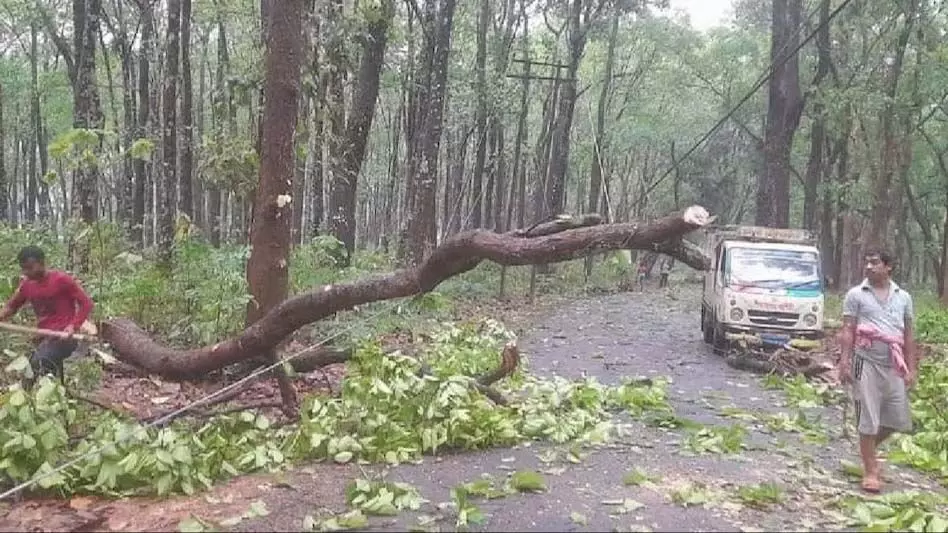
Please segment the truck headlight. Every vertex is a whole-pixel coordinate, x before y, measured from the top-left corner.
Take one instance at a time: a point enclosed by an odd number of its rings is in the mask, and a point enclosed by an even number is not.
[[[744,317],[744,313],[742,309],[735,307],[730,310],[730,319],[735,322],[741,321]]]
[[[818,320],[816,315],[812,314],[807,314],[803,316],[803,323],[805,327],[815,327]]]

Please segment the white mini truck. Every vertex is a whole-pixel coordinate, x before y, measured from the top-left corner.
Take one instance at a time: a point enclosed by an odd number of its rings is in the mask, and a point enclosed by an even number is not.
[[[755,344],[785,346],[804,339],[812,341],[822,337],[824,313],[824,285],[821,269],[821,259],[815,235],[810,231],[798,229],[783,229],[749,226],[713,226],[706,229],[705,253],[711,258],[711,268],[705,272],[701,314],[701,327],[705,342],[711,343],[716,351],[725,350],[733,339],[742,338]]]

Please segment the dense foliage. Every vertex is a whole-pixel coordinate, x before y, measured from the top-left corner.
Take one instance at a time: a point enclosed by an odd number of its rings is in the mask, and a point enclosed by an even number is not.
[[[496,364],[498,352],[510,333],[493,321],[474,325],[448,326],[427,345],[418,359],[397,354],[385,355],[377,343],[364,343],[352,362],[340,398],[310,397],[303,404],[299,425],[274,429],[264,416],[248,412],[217,417],[197,428],[182,420],[162,429],[147,428],[109,412],[92,412],[65,395],[60,384],[44,377],[34,391],[26,394],[17,383],[8,387],[0,403],[0,468],[8,479],[19,482],[104,446],[104,452],[91,454],[63,472],[40,480],[39,486],[63,494],[86,492],[110,494],[190,492],[209,486],[216,480],[244,472],[281,468],[291,461],[306,460],[406,462],[446,449],[470,449],[509,444],[525,440],[602,442],[610,434],[612,410],[625,409],[635,413],[667,409],[662,382],[608,387],[590,379],[573,382],[561,379],[542,380],[520,370],[500,389],[517,397],[516,407],[497,407],[478,392],[461,372],[483,371]],[[8,370],[26,369],[21,355],[8,366]],[[422,362],[432,369],[431,375],[418,375]]]

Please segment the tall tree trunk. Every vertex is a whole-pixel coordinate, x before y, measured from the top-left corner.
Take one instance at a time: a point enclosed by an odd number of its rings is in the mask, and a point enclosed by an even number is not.
[[[940,298],[942,304],[948,306],[948,209],[946,211],[942,227],[942,237],[940,261],[941,270],[935,274],[940,278],[938,285],[941,291]],[[946,190],[945,199],[945,205],[948,205],[948,190]]]
[[[602,192],[602,181],[604,162],[604,155],[603,145],[605,141],[605,117],[609,104],[614,65],[615,51],[619,25],[619,11],[615,10],[613,14],[602,85],[597,106],[595,139],[593,149],[593,160],[591,164],[591,173],[590,186],[587,207],[588,212],[598,212],[600,199]]]
[[[769,100],[765,134],[763,171],[758,177],[756,225],[785,228],[789,226],[790,182],[791,153],[794,135],[799,124],[803,103],[800,87],[798,54],[794,51],[799,42],[799,30],[802,14],[802,0],[773,0],[772,13],[771,62],[780,62],[784,54],[793,53],[792,57],[774,70],[769,82]]]
[[[489,228],[494,228],[494,206],[497,201],[495,188],[497,159],[498,141],[499,127],[498,129],[493,115],[488,120],[486,144],[489,148],[485,169],[487,179],[485,183],[483,198],[484,198],[483,209],[482,227]]]
[[[27,148],[28,153],[27,158],[27,172],[24,190],[26,194],[25,211],[25,221],[30,224],[34,223],[36,218],[37,176],[36,135],[34,131],[36,127],[35,123],[35,117],[31,116],[31,125],[30,138],[24,143]]]
[[[948,233],[942,236],[942,248],[940,255],[936,254],[934,244],[935,239],[927,220],[922,217],[920,207],[916,201],[910,184],[906,184],[907,199],[911,210],[919,225],[923,236],[926,251],[932,263],[932,267],[936,281],[937,293],[942,301],[946,300],[946,283],[948,276],[945,272],[948,267],[944,262],[948,251],[945,247],[948,242]],[[922,128],[920,132],[930,147],[944,184],[948,184],[948,163],[945,156],[945,150],[939,148],[932,137]],[[944,229],[948,231],[948,214],[946,214]],[[948,206],[948,193],[946,193],[946,206]]]
[[[514,162],[513,167],[516,183],[516,199],[517,227],[525,228],[526,214],[526,178],[527,158],[522,156],[521,152],[527,142],[527,133],[526,122],[529,111],[531,64],[529,29],[529,20],[526,15],[527,0],[521,0],[521,14],[524,24],[524,29],[522,39],[523,55],[525,63],[520,106],[513,158]]]
[[[74,127],[89,130],[101,130],[104,126],[104,121],[96,78],[96,39],[99,29],[99,19],[101,12],[101,0],[73,0],[73,16],[75,60],[74,105]],[[93,224],[98,218],[97,206],[99,171],[97,165],[81,165],[76,173],[73,213],[78,213],[82,222],[86,224]],[[80,271],[86,271],[88,266],[87,246],[81,245],[78,251],[77,266]],[[96,148],[101,149],[101,140]]]
[[[194,203],[193,143],[194,136],[192,76],[191,65],[191,0],[181,0],[181,79],[182,85],[181,108],[181,161],[179,185],[180,189],[179,200],[179,210],[190,218],[194,219]]]
[[[209,44],[208,31],[199,32],[200,48],[199,79],[198,96],[194,115],[195,121],[196,138],[201,141],[207,134],[207,126],[205,110],[205,98],[209,73],[209,59],[208,54]],[[205,234],[209,228],[207,217],[207,196],[206,177],[195,172],[194,187],[194,219]]]
[[[246,321],[248,327],[287,298],[288,290],[288,268],[292,214],[290,202],[294,172],[294,132],[297,123],[301,76],[303,0],[280,0],[269,5],[265,66],[263,126],[262,131],[260,176],[253,204],[254,210],[251,234],[251,253],[247,266],[247,279],[253,300],[248,306]],[[278,376],[286,413],[295,412],[295,391],[282,371]],[[270,353],[270,359],[275,362],[276,354]]]
[[[564,211],[566,200],[566,178],[568,167],[570,144],[570,135],[574,109],[577,96],[577,73],[580,61],[584,52],[587,36],[587,28],[582,19],[583,0],[573,0],[570,5],[567,22],[568,60],[566,71],[566,80],[563,85],[551,141],[551,150],[549,174],[549,187],[547,193],[547,214],[554,215]]]
[[[330,0],[327,5],[331,36],[327,45],[328,92],[326,117],[328,121],[328,156],[327,167],[330,172],[331,188],[328,209],[329,224],[334,236],[342,241],[342,236],[336,231],[345,224],[343,220],[346,216],[344,207],[348,202],[336,202],[337,183],[343,182],[342,159],[346,119],[345,98],[345,86],[346,65],[344,35],[344,0]],[[345,190],[345,184],[338,185]]]
[[[162,178],[158,193],[158,225],[156,238],[160,264],[170,270],[172,258],[175,226],[174,221],[177,178],[178,174],[177,163],[177,93],[179,78],[181,0],[168,0],[168,14],[164,80],[162,102],[163,107],[162,140]]]
[[[10,205],[9,184],[10,181],[7,175],[5,153],[6,155],[6,125],[4,122],[4,113],[5,97],[2,83],[0,83],[0,222],[12,222]]]
[[[295,139],[296,169],[293,185],[293,220],[291,238],[292,245],[296,246],[304,243],[309,232],[309,226],[306,221],[307,207],[312,211],[312,196],[306,186],[311,174],[316,158],[311,146],[313,135],[313,125],[312,118],[321,103],[314,101],[315,93],[303,80],[311,77],[318,84],[318,77],[314,55],[317,51],[319,17],[322,15],[316,11],[316,0],[304,0],[304,11],[303,32],[301,45],[303,50],[301,80],[300,110],[298,114],[297,135]]]
[[[428,0],[424,23],[426,24],[424,59],[421,63],[418,83],[419,91],[415,98],[414,122],[418,129],[412,132],[412,149],[409,159],[409,178],[412,182],[412,195],[409,218],[405,234],[404,257],[409,264],[418,264],[425,259],[436,244],[437,230],[436,198],[438,189],[439,154],[447,79],[447,70],[456,0],[440,0],[438,10],[434,6],[436,0]]]
[[[260,173],[253,204],[254,208],[251,236],[252,249],[247,268],[248,283],[254,300],[248,307],[247,324],[252,324],[286,298],[288,288],[288,264],[292,214],[291,197],[295,163],[293,141],[299,102],[300,82],[303,0],[282,0],[269,6],[270,29],[266,48],[264,92],[264,118]]]
[[[837,200],[837,210],[834,259],[836,276],[834,288],[847,287],[852,284],[853,272],[847,261],[846,247],[850,245],[850,240],[846,238],[851,234],[852,217],[848,198],[841,194]],[[852,127],[852,107],[848,105],[845,108],[836,150],[837,156],[836,181],[842,191],[849,180],[849,173],[850,138]]]
[[[475,67],[477,98],[477,105],[475,113],[475,143],[476,149],[472,179],[470,219],[472,228],[481,228],[483,224],[483,209],[484,193],[483,189],[487,146],[488,142],[488,114],[486,72],[487,42],[487,33],[490,16],[490,0],[481,0],[478,12],[477,27]]]
[[[324,101],[326,94],[326,84],[319,78],[318,83],[316,100],[314,104],[315,111],[313,121],[312,149],[314,153],[314,162],[311,188],[312,204],[311,227],[310,235],[314,237],[320,235],[325,215],[324,183],[325,177],[325,159],[324,155],[325,127],[324,115],[325,111]]]
[[[310,69],[312,77],[312,81],[316,88],[316,93],[313,105],[313,130],[311,142],[314,161],[313,166],[311,186],[311,200],[312,204],[309,234],[313,237],[319,236],[323,222],[324,212],[324,183],[325,169],[324,146],[325,103],[327,90],[327,82],[326,77],[322,75],[320,49],[323,17],[317,12],[314,18],[314,33],[311,43],[311,62]]]
[[[307,93],[301,89],[301,97],[299,115],[294,145],[295,168],[292,191],[292,207],[291,245],[296,246],[301,243],[305,200],[305,189],[309,157],[310,128],[309,124],[311,99]]]
[[[16,227],[20,227],[21,217],[21,207],[19,181],[19,177],[21,170],[21,166],[22,152],[20,146],[20,137],[16,132],[19,132],[20,128],[19,120],[17,120],[16,126],[13,131],[15,132],[13,142],[13,170],[11,180],[11,198],[10,202],[11,216],[11,223]]]
[[[121,141],[125,151],[122,162],[122,182],[118,192],[121,196],[121,223],[127,237],[134,238],[134,192],[135,176],[134,167],[135,163],[131,148],[135,140],[136,123],[135,76],[134,72],[135,67],[132,55],[132,50],[123,26],[119,29],[109,28],[115,36],[117,47],[119,51],[122,82],[122,126]],[[121,9],[118,16],[122,16]]]
[[[360,62],[357,85],[352,99],[342,146],[342,163],[338,174],[334,173],[333,189],[331,199],[333,218],[333,233],[346,247],[346,264],[350,262],[355,249],[356,211],[357,184],[365,154],[365,150],[375,111],[390,22],[394,15],[394,1],[384,0],[378,5],[378,12],[367,17],[369,22]]]
[[[36,216],[36,206],[38,194],[37,145],[41,134],[42,122],[38,84],[38,60],[37,31],[35,21],[30,27],[30,121],[32,138],[28,145],[30,149],[28,159],[28,175],[26,185],[27,194],[26,211],[26,221],[32,223]]]
[[[253,109],[253,102],[250,103],[249,118],[251,129],[251,138],[254,142],[258,156],[261,152],[262,146],[264,111],[265,89],[261,83],[258,92],[256,115]],[[269,40],[271,6],[274,0],[260,0],[260,28],[261,42],[265,47]],[[247,218],[248,224],[252,224],[253,210],[253,206],[248,206],[249,213]],[[249,226],[244,233],[249,236]]]
[[[804,204],[803,227],[810,230],[816,230],[817,222],[817,210],[818,190],[824,168],[824,147],[826,143],[825,124],[825,107],[822,101],[823,96],[820,92],[825,77],[829,74],[831,65],[829,24],[830,0],[821,0],[819,20],[820,28],[817,35],[818,62],[816,74],[810,89],[811,93],[817,95],[812,110],[812,123],[810,135],[810,153],[806,168],[804,184]]]
[[[886,237],[892,213],[891,187],[900,164],[900,154],[899,137],[910,132],[899,133],[899,104],[896,100],[906,49],[916,20],[917,0],[908,0],[908,8],[905,12],[905,22],[896,44],[894,55],[886,58],[884,67],[885,75],[885,91],[886,101],[881,115],[882,129],[882,144],[880,169],[872,186],[872,206],[866,236],[863,242],[864,250],[882,245]]]
[[[620,15],[616,8],[613,13],[602,85],[597,106],[596,126],[590,175],[590,185],[586,211],[592,213],[597,213],[599,209],[599,203],[602,192],[604,157],[603,143],[605,142],[605,115],[609,105],[610,96]],[[585,260],[585,274],[587,278],[592,274],[593,256],[588,256]]]
[[[541,129],[537,139],[535,159],[536,175],[536,181],[533,191],[533,213],[534,223],[538,223],[550,215],[547,199],[548,195],[550,174],[552,135],[556,122],[556,112],[560,95],[561,82],[553,81],[543,107],[543,119],[541,123]]]
[[[396,202],[397,210],[395,219],[401,229],[405,214],[412,212],[415,193],[416,180],[414,178],[415,163],[412,158],[418,119],[417,114],[419,110],[416,102],[424,87],[422,83],[428,82],[423,78],[417,81],[425,72],[421,66],[417,64],[418,56],[416,44],[415,20],[417,15],[421,29],[421,38],[425,37],[425,24],[428,19],[433,20],[434,5],[430,0],[426,0],[424,18],[414,10],[410,10],[407,19],[406,29],[407,49],[407,64],[404,70],[402,98],[403,110],[403,126],[405,150],[404,162],[401,167],[404,178],[398,182],[393,182],[392,192],[398,192],[401,198]],[[407,254],[403,236],[398,236],[397,257],[404,258]],[[403,187],[398,186],[403,183]]]
[[[229,58],[226,27],[221,6],[218,6],[217,35],[217,66],[215,78],[215,93],[217,97],[215,104],[215,113],[218,118],[216,135],[218,143],[222,143],[227,136],[236,134],[236,129],[231,93],[226,81],[229,68]],[[230,197],[221,186],[214,184],[209,187],[208,224],[210,228],[210,238],[213,246],[219,247],[222,241],[222,235],[226,235],[224,214],[225,200]]]
[[[31,172],[31,203],[35,202],[40,220],[45,222],[49,220],[50,211],[48,187],[46,184],[45,177],[48,171],[48,156],[47,145],[38,84],[38,68],[37,29],[35,21],[31,26],[31,37],[30,41],[31,59],[31,111],[35,141],[36,155],[31,157],[31,163],[38,155],[39,159],[38,173],[35,167]],[[30,220],[33,220],[33,213],[30,213]]]
[[[512,197],[508,197],[508,191],[512,196],[515,180],[509,178],[517,172],[509,173],[505,146],[507,141],[506,125],[499,109],[493,106],[491,116],[491,127],[494,141],[491,159],[491,167],[494,186],[492,191],[493,203],[491,212],[492,220],[491,227],[496,231],[506,231],[510,223],[510,219],[508,206],[512,203]],[[507,73],[511,49],[516,37],[517,29],[522,18],[517,9],[517,0],[505,0],[501,6],[502,22],[498,27],[504,29],[499,37],[493,39],[494,47],[494,80],[501,80]],[[502,269],[505,278],[506,269]]]
[[[446,178],[444,200],[442,208],[443,217],[442,228],[442,238],[458,232],[465,217],[463,206],[463,195],[468,142],[472,129],[465,125],[458,125],[453,135],[448,135],[449,140],[446,150]],[[449,141],[453,137],[453,142]]]
[[[507,162],[505,154],[505,130],[499,118],[495,117],[492,121],[492,126],[494,142],[491,168],[493,177],[492,204],[491,227],[496,231],[501,232],[506,230],[503,214],[506,197],[506,191],[508,183],[507,174]]]
[[[940,273],[942,269],[940,260],[937,250],[938,245],[931,229],[931,223],[922,213],[911,184],[907,183],[905,185],[906,198],[909,208],[921,231],[925,256],[930,262],[932,270],[936,277],[936,287],[938,296],[944,296],[944,291],[943,279]]]
[[[121,131],[122,127],[119,121],[120,116],[115,91],[116,84],[111,65],[112,61],[109,55],[109,51],[104,39],[101,29],[98,33],[99,44],[102,52],[103,64],[106,76],[105,84],[108,96],[113,131],[117,132]],[[117,210],[113,206],[120,204],[121,200],[115,178],[117,174],[115,164],[112,164],[110,170],[103,175],[106,188],[106,195],[100,195],[99,208],[109,222],[114,222],[114,216]],[[113,149],[115,153],[121,154],[123,150],[123,144],[121,135],[115,135]],[[121,39],[119,36],[116,40],[120,44]],[[107,26],[109,19],[104,19]]]
[[[405,86],[403,84],[396,112],[392,119],[388,129],[391,133],[390,148],[390,155],[388,163],[388,181],[386,185],[386,194],[384,194],[384,210],[382,220],[384,231],[380,231],[381,235],[380,244],[386,254],[390,252],[389,243],[389,236],[392,232],[388,228],[399,227],[398,208],[399,203],[398,186],[398,178],[403,120],[406,110]]]
[[[16,227],[20,227],[21,218],[19,178],[21,167],[21,159],[20,140],[19,136],[15,133],[13,141],[13,172],[10,180],[11,184],[10,191],[11,189],[10,203],[11,223]],[[17,120],[16,126],[13,131],[18,133],[19,129],[19,120]]]
[[[553,148],[553,141],[558,122],[559,101],[563,96],[562,83],[559,79],[561,68],[557,67],[555,72],[557,79],[551,83],[550,90],[543,106],[543,119],[541,123],[541,129],[537,139],[535,160],[536,178],[532,196],[534,223],[538,223],[552,217],[552,211],[549,199],[552,195],[551,189]],[[542,264],[531,267],[530,288],[530,298],[532,303],[535,292],[535,283],[537,274],[549,274],[552,270],[549,265]],[[553,64],[557,62],[558,56],[554,54]]]
[[[140,140],[146,139],[149,134],[151,113],[150,84],[150,63],[153,52],[155,30],[154,25],[154,13],[152,3],[146,0],[141,0],[139,4],[142,30],[139,56],[138,93],[138,115],[136,129],[136,137]],[[146,187],[148,180],[149,161],[144,156],[135,159],[135,175],[132,232],[132,239],[138,246],[143,247],[145,243],[145,236],[144,231],[146,220],[145,214],[146,200]]]

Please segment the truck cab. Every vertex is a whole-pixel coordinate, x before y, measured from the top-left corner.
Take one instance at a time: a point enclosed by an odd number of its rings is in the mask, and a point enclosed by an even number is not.
[[[717,351],[726,349],[729,338],[736,336],[754,340],[760,344],[785,345],[796,339],[818,339],[822,337],[824,313],[824,282],[821,270],[821,260],[816,238],[810,231],[795,229],[781,229],[750,226],[709,227],[706,231],[705,251],[711,259],[711,268],[705,272],[701,314],[701,326],[705,342],[711,343]]]

